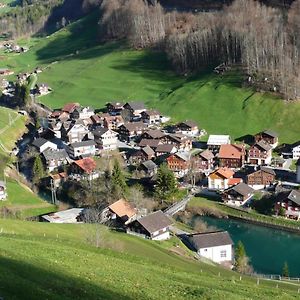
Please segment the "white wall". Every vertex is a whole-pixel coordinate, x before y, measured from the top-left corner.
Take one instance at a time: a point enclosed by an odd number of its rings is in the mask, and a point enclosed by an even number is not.
[[[224,261],[231,261],[232,259],[232,245],[225,245],[221,246],[206,248],[202,248],[198,250],[198,254],[201,256],[211,260],[217,263],[220,263]],[[221,257],[221,251],[226,251],[226,257]]]
[[[170,234],[168,229],[165,233],[159,235],[152,238],[152,240],[165,240],[170,238]]]

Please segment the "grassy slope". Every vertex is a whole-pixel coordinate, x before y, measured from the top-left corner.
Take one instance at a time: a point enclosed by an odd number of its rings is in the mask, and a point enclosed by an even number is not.
[[[39,224],[7,220],[1,220],[2,235],[0,241],[0,294],[6,298],[13,299],[156,299],[297,299],[297,286],[279,283],[279,289],[274,288],[278,283],[261,281],[259,286],[255,285],[257,280],[245,277],[240,282],[236,273],[182,258],[171,253],[164,244],[144,240],[118,233],[105,233],[105,240],[110,242],[110,247],[119,250],[97,249],[84,244],[84,234],[86,225],[67,225]]]
[[[31,40],[33,46],[28,53],[21,55],[12,55],[1,61],[0,65],[12,67],[15,71],[30,70],[37,66],[50,66],[39,77],[39,81],[48,83],[55,91],[49,95],[39,99],[45,103],[55,108],[61,107],[65,103],[71,101],[77,101],[100,108],[107,102],[113,100],[143,100],[151,107],[155,107],[177,120],[188,118],[198,121],[200,126],[204,128],[210,133],[228,133],[237,138],[247,134],[252,134],[263,129],[270,128],[279,132],[281,142],[292,142],[299,139],[300,124],[298,120],[300,113],[300,104],[296,103],[287,104],[272,95],[255,93],[248,89],[240,88],[240,78],[235,74],[228,74],[222,78],[216,75],[207,72],[192,78],[179,77],[174,74],[166,58],[162,53],[145,51],[131,51],[122,43],[111,43],[103,45],[98,45],[96,23],[98,16],[95,14],[47,38]]]

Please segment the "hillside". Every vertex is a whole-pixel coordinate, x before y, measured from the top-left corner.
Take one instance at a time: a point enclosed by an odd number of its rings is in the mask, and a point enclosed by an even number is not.
[[[59,225],[5,220],[1,220],[0,259],[0,294],[6,299],[145,299],[297,299],[297,286],[280,283],[276,290],[276,282],[261,281],[260,285],[256,285],[256,279],[244,277],[239,281],[237,274],[178,256],[170,251],[178,241],[163,243],[147,241],[120,233],[102,232],[103,246],[111,249],[95,248],[85,243],[87,225]]]

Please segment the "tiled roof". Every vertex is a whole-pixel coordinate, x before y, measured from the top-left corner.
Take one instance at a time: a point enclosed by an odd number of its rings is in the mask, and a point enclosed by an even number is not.
[[[219,154],[219,158],[224,158],[228,159],[229,158],[240,159],[242,155],[242,151],[240,146],[229,144],[225,144],[220,146]]]
[[[74,161],[74,165],[75,164],[81,168],[84,172],[89,174],[96,170],[96,162],[91,158],[85,158],[80,160]]]
[[[124,217],[130,218],[136,214],[136,209],[132,207],[130,203],[123,199],[120,199],[109,206],[109,209],[114,212],[117,216],[121,218]]]

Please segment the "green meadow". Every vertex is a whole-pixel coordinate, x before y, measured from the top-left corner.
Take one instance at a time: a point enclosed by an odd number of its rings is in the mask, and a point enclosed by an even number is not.
[[[1,237],[0,242],[0,295],[6,299],[136,299],[274,299],[297,299],[298,284],[286,284],[282,282],[265,281],[261,280],[259,286],[256,279],[240,275],[222,268],[195,261],[185,249],[181,242],[175,238],[166,243],[144,240],[121,233],[101,230],[101,249],[87,244],[88,232],[93,232],[93,227],[88,225],[53,224],[6,220],[0,220]]]

